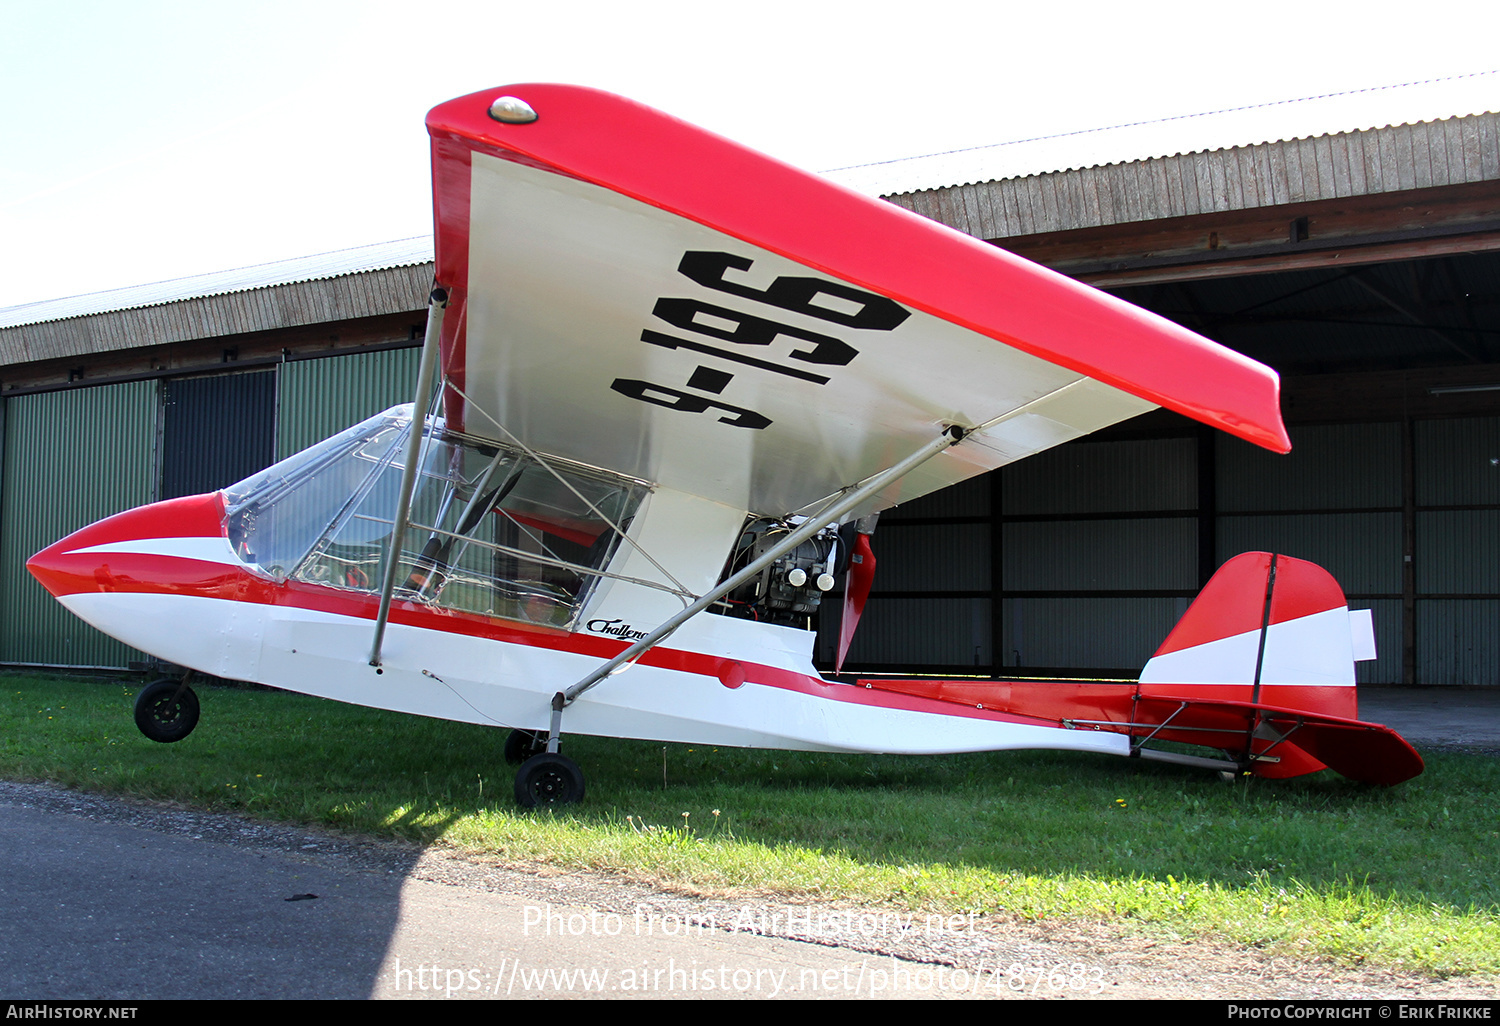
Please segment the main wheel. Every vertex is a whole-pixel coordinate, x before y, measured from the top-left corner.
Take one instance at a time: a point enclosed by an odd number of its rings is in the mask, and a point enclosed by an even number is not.
[[[544,753],[530,758],[520,768],[515,779],[515,796],[520,805],[527,808],[562,806],[582,801],[585,791],[584,779],[580,768],[571,760],[557,753]]]
[[[157,742],[168,743],[179,741],[188,736],[198,723],[200,712],[199,700],[193,690],[172,679],[159,679],[145,686],[137,696],[134,711],[135,724],[147,738]]]
[[[512,765],[520,765],[535,756],[547,752],[547,736],[533,731],[516,729],[510,732],[504,746],[504,757],[506,762]]]

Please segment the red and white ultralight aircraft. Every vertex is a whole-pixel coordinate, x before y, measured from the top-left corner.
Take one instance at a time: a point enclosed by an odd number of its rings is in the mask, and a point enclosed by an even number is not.
[[[872,581],[870,535],[877,512],[1162,405],[1275,451],[1288,451],[1274,372],[1172,323],[943,226],[828,183],[628,100],[589,89],[532,83],[467,95],[430,112],[437,246],[436,282],[414,405],[383,413],[221,492],[153,504],[92,524],[35,555],[30,571],[75,614],[122,641],[193,670],[390,710],[513,728],[507,744],[522,805],[575,802],[585,793],[581,770],[558,751],[560,732],[725,745],[845,752],[942,753],[1029,748],[1099,751],[1282,778],[1330,767],[1359,780],[1391,785],[1421,772],[1421,758],[1392,730],[1356,720],[1354,660],[1374,656],[1369,613],[1351,613],[1334,579],[1311,563],[1257,552],[1234,558],[1211,581],[1134,684],[825,679],[812,665],[813,622],[826,593],[845,576],[841,663]],[[184,677],[142,689],[135,718],[149,738],[177,741],[196,725],[199,706]],[[1154,741],[1188,742],[1216,750],[1207,758],[1147,747]]]

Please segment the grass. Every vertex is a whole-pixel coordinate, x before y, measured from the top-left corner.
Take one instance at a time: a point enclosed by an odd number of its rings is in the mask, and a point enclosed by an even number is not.
[[[199,689],[204,719],[192,737],[169,747],[144,740],[130,720],[135,685],[29,674],[0,675],[0,775],[453,847],[562,868],[609,871],[684,889],[773,891],[798,899],[837,899],[937,913],[980,913],[1030,919],[1078,918],[1178,937],[1217,937],[1282,953],[1413,969],[1437,975],[1500,972],[1500,824],[1495,815],[1500,759],[1456,752],[1429,752],[1427,773],[1394,789],[1365,788],[1328,773],[1284,783],[1244,778],[1232,784],[1179,767],[1065,753],[1025,752],[936,757],[836,756],[568,737],[566,749],[588,775],[587,802],[557,813],[522,813],[512,802],[512,770],[500,758],[504,734],[493,729],[367,710],[285,693],[221,688]]]

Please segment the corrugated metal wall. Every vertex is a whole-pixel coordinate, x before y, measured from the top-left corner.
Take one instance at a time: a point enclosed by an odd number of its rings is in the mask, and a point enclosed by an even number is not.
[[[848,659],[850,667],[989,671],[996,666],[1066,670],[1131,670],[1150,656],[1195,593],[1198,581],[1197,444],[1193,438],[1076,442],[890,511],[882,517],[874,545],[878,561],[874,592]],[[820,654],[830,659],[835,629],[823,633]]]
[[[1004,493],[1003,512],[1010,519],[1031,516],[1071,517],[1080,514],[1180,511],[1197,509],[1196,444],[1193,438],[1114,441],[1085,441],[1053,449],[1001,470]]]
[[[1071,597],[1004,600],[1005,666],[1063,670],[1069,673],[1086,673],[1091,670],[1108,675],[1123,671],[1122,676],[1132,677],[1150,657],[1187,606],[1188,598],[1097,598]]]
[[[276,459],[282,459],[390,407],[413,400],[421,349],[412,347],[285,363],[281,365],[277,412]]]
[[[1379,659],[1358,664],[1358,679],[1363,683],[1399,684],[1402,676],[1402,581],[1403,427],[1396,423],[1301,426],[1291,429],[1292,452],[1282,457],[1222,434],[1216,441],[1217,506],[1216,549],[1220,562],[1242,551],[1272,551],[1318,563],[1336,577],[1354,607],[1373,609]]]
[[[154,470],[158,383],[147,381],[9,398],[5,402],[3,494],[0,498],[0,594],[4,595],[4,616],[0,618],[0,662],[87,666],[121,666],[143,655],[94,630],[68,612],[38,585],[24,567],[29,556],[73,531],[113,513],[152,501],[155,487]]]
[[[1317,562],[1335,575],[1355,607],[1373,610],[1380,656],[1358,666],[1362,683],[1399,684],[1403,678],[1403,637],[1415,631],[1418,683],[1500,683],[1500,461],[1500,419],[1417,423],[1413,457],[1400,423],[1317,425],[1292,428],[1293,454],[1276,456],[1221,434],[1155,439],[1076,442],[885,514],[875,540],[878,568],[872,600],[849,657],[850,667],[910,670],[1009,667],[1038,672],[1134,672],[1150,657],[1212,570],[1240,551],[1269,550]],[[1416,596],[1404,594],[1405,460],[1415,459]],[[831,657],[832,629],[824,632],[821,654]]]
[[[1422,683],[1459,685],[1500,683],[1500,417],[1417,422],[1414,426],[1415,512],[1416,670]]]
[[[1001,623],[1004,666],[1074,671],[1133,671],[1148,659],[1197,585],[1197,447],[1193,437],[1155,440],[1101,441],[1063,446],[1001,470],[1004,602]]]
[[[991,479],[987,476],[962,483],[890,510],[883,515],[874,541],[877,563],[875,589],[847,659],[850,666],[877,667],[906,667],[941,666],[983,673],[993,664],[992,628]],[[840,591],[834,591],[821,621],[820,656],[831,663],[836,647]]]

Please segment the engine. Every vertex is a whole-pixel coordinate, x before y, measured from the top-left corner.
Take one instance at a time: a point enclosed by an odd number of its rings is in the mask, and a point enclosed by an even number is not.
[[[720,610],[727,614],[790,626],[809,627],[820,607],[824,594],[834,587],[836,577],[842,568],[837,563],[846,547],[840,542],[840,527],[830,526],[778,558],[753,578],[726,596],[728,607]],[[797,526],[786,522],[762,519],[750,522],[737,544],[725,576],[739,571],[785,538]]]

